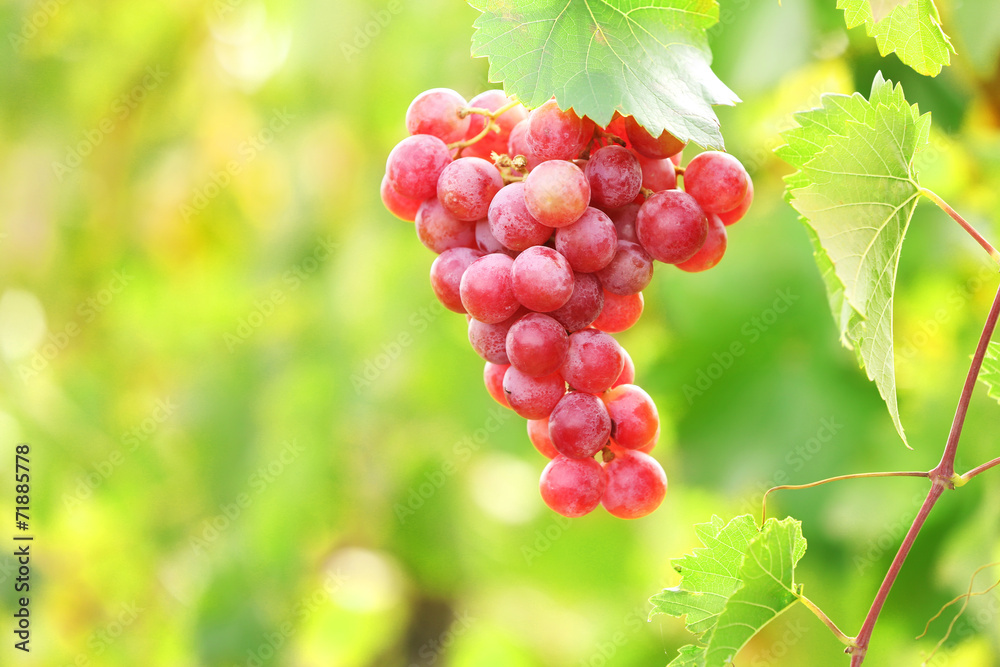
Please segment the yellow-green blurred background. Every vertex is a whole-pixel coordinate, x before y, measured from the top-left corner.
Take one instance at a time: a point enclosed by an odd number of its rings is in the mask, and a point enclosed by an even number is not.
[[[404,136],[404,109],[421,90],[445,85],[469,97],[489,87],[486,62],[468,56],[475,11],[455,0],[292,1],[6,0],[0,7],[0,437],[2,507],[11,508],[14,444],[32,446],[32,653],[15,656],[12,633],[14,559],[6,546],[1,557],[3,665],[571,666],[664,665],[688,638],[679,619],[645,620],[648,596],[678,581],[668,562],[697,545],[693,524],[757,509],[760,491],[774,484],[879,469],[928,469],[936,463],[997,277],[978,248],[932,205],[919,208],[903,254],[895,314],[901,412],[914,450],[903,447],[875,390],[837,340],[806,235],[782,197],[783,164],[770,155],[793,111],[815,105],[821,92],[867,92],[879,68],[935,119],[932,147],[921,158],[921,177],[995,241],[1000,235],[1000,13],[986,0],[938,2],[959,54],[939,78],[927,80],[879,53],[862,31],[847,32],[833,0],[722,0],[723,24],[712,31],[716,71],[746,102],[720,111],[728,148],[746,163],[758,185],[755,207],[730,233],[729,253],[717,270],[693,276],[659,265],[640,325],[620,336],[660,409],[664,435],[655,453],[671,478],[668,499],[651,517],[625,523],[602,512],[569,522],[545,509],[536,490],[543,461],[527,441],[523,421],[498,409],[482,387],[482,364],[466,343],[464,318],[438,309],[426,277],[433,255],[380,205],[378,189],[387,151]],[[810,549],[799,568],[808,593],[849,633],[855,632],[925,488],[920,480],[853,481],[778,497],[773,510],[802,518]],[[986,474],[936,508],[879,621],[867,665],[917,665],[945,631],[946,619],[913,640],[941,604],[964,590],[975,567],[1000,559],[1000,483]],[[846,664],[836,640],[799,605],[768,627],[734,662],[738,666]],[[1000,597],[977,597],[933,665],[1000,666]],[[998,406],[976,395],[958,458],[964,470],[998,454]],[[743,342],[746,354],[727,361],[725,350]],[[16,531],[4,509],[3,543]]]

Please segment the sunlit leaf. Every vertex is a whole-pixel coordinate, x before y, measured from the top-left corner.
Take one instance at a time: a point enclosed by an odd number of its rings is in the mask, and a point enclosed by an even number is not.
[[[693,554],[672,561],[673,566],[682,576],[680,585],[663,591],[650,599],[654,607],[651,615],[662,614],[685,616],[687,629],[698,636],[698,644],[683,646],[670,667],[722,667],[731,663],[741,648],[763,627],[795,601],[800,587],[794,581],[794,568],[805,552],[806,542],[801,533],[801,523],[790,518],[780,521],[770,518],[759,531],[751,515],[742,515],[725,524],[719,517],[713,517],[710,523],[697,526],[699,536],[705,546],[694,550]]]
[[[896,272],[903,239],[921,194],[912,165],[915,153],[927,144],[931,118],[907,104],[900,86],[894,86],[877,75],[869,101],[860,95],[825,95],[821,107],[795,115],[799,126],[782,134],[787,143],[777,153],[799,171],[787,177],[787,197],[807,225],[843,344],[856,352],[858,360],[883,397],[900,436],[906,440],[898,412],[893,353],[893,300]]]
[[[950,56],[954,49],[948,37],[941,27],[937,9],[932,0],[838,0],[837,7],[844,10],[847,27],[852,28],[864,24],[868,35],[875,38],[880,54],[884,56],[894,52],[905,63],[921,74],[935,76],[941,71],[942,67],[950,64]]]
[[[472,55],[489,57],[491,81],[503,82],[507,93],[515,94],[530,107],[538,106],[554,95],[562,108],[571,108],[605,126],[616,111],[636,117],[640,124],[657,135],[665,129],[684,141],[693,141],[701,146],[721,148],[724,144],[713,105],[737,103],[739,98],[713,74],[706,30],[718,22],[719,10],[716,0],[536,0],[532,2],[513,2],[509,0],[470,0],[470,4],[483,13],[476,21]]]

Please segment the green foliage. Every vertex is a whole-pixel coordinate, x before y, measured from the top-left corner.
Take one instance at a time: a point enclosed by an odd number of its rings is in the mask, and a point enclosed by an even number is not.
[[[489,57],[491,81],[504,82],[506,92],[517,95],[529,107],[538,106],[554,95],[562,108],[571,108],[605,126],[616,111],[633,116],[655,135],[666,130],[680,139],[708,147],[723,148],[723,137],[712,105],[737,103],[739,98],[711,71],[711,55],[705,31],[718,22],[719,10],[716,0],[621,0],[607,1],[581,0],[514,3],[503,0],[469,0],[483,14],[476,21],[472,55]]]
[[[726,524],[716,515],[711,522],[695,527],[705,548],[695,549],[693,554],[672,561],[673,566],[682,576],[681,585],[665,590],[651,598],[654,608],[651,614],[686,615],[687,630],[699,636],[699,645],[688,645],[679,649],[678,656],[669,664],[675,667],[720,667],[730,664],[744,644],[775,617],[796,601],[800,587],[794,580],[795,566],[805,553],[806,542],[801,533],[801,522],[788,518],[781,521],[770,518],[760,530],[750,515],[741,515]]]
[[[881,56],[895,52],[902,61],[921,74],[935,76],[940,72],[943,66],[950,64],[950,55],[954,49],[948,37],[941,28],[938,12],[932,0],[838,0],[837,7],[844,10],[847,27],[852,28],[864,24],[868,35],[875,38]]]
[[[988,392],[989,396],[1000,402],[1000,342],[991,342],[987,350],[987,353],[979,376],[979,380],[988,387]]]
[[[931,118],[906,102],[902,88],[884,80],[879,73],[875,79],[869,101],[860,95],[824,95],[822,107],[795,115],[799,126],[782,134],[787,143],[777,154],[799,170],[786,178],[788,200],[801,215],[813,241],[816,261],[825,281],[830,303],[844,345],[856,352],[859,361],[885,401],[900,437],[906,439],[898,413],[893,352],[893,293],[902,242],[921,193],[912,166],[915,153],[927,144]]]

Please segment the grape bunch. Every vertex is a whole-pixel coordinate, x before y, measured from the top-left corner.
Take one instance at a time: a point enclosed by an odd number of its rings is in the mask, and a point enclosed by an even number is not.
[[[668,478],[650,453],[659,438],[659,416],[652,398],[635,383],[635,368],[628,354],[612,335],[634,326],[643,311],[642,291],[652,280],[655,260],[689,272],[705,271],[718,264],[727,249],[727,227],[742,218],[753,200],[753,184],[741,163],[729,154],[713,151],[700,153],[683,169],[679,160],[684,144],[665,131],[655,138],[631,117],[617,114],[606,128],[559,107],[553,99],[530,111],[500,90],[488,90],[468,101],[451,89],[433,89],[416,96],[405,114],[409,135],[390,151],[381,188],[382,203],[397,217],[415,223],[418,240],[437,255],[429,271],[435,295],[447,309],[466,315],[470,345],[485,360],[484,381],[490,396],[526,419],[530,443],[550,461],[541,473],[540,493],[547,506],[565,516],[579,518],[601,505],[615,517],[638,518],[655,510],[665,497]]]

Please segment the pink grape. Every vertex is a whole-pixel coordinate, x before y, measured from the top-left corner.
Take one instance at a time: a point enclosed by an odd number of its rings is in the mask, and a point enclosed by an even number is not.
[[[610,334],[594,329],[585,329],[569,335],[569,345],[560,372],[569,385],[576,390],[594,394],[599,394],[609,389],[619,376],[624,368],[624,353],[620,344]]]
[[[387,158],[386,173],[390,184],[401,196],[422,201],[436,196],[438,176],[452,160],[450,151],[441,139],[427,134],[419,134],[405,138],[394,147]]]
[[[604,293],[597,277],[593,274],[575,272],[573,292],[568,301],[561,307],[548,313],[552,317],[558,321],[568,332],[572,333],[590,326],[600,314],[604,305]]]
[[[646,453],[635,451],[625,451],[615,455],[615,458],[604,466],[607,477],[606,488],[602,497],[602,504],[609,513],[619,518],[630,519],[640,518],[649,514],[659,507],[665,497],[668,483],[666,475],[658,462]]]
[[[460,284],[460,293],[463,306],[472,317],[484,323],[493,324],[502,322],[516,313],[520,305],[514,294],[512,283],[512,269],[514,260],[504,254],[496,253],[482,257],[471,264],[462,277]]]
[[[446,209],[459,220],[474,221],[486,217],[491,201],[503,186],[503,180],[499,172],[493,164],[477,157],[464,157],[456,160],[446,166],[441,173],[437,185],[437,196]]]
[[[536,377],[552,374],[558,371],[564,360],[569,346],[569,338],[564,329],[558,322],[549,316],[538,313],[529,313],[523,317],[510,328],[506,340],[506,349],[508,358],[513,366],[524,373]]]
[[[498,403],[503,406],[509,408],[503,389],[503,378],[509,366],[486,362],[484,368],[484,383],[490,396]]]
[[[602,311],[592,325],[595,328],[608,333],[616,333],[627,330],[638,321],[642,313],[644,305],[644,300],[641,293],[629,295],[617,295],[605,290],[603,291],[604,303]]]
[[[681,152],[685,144],[665,130],[656,139],[632,117],[627,117],[625,121],[627,136],[635,151],[646,157],[656,159],[664,159]]]
[[[742,219],[751,206],[754,198],[754,188],[752,179],[747,175],[747,190],[745,195],[741,202],[734,209],[718,214],[719,217],[726,226],[732,225]]]
[[[528,128],[528,121],[525,119],[516,125],[512,131],[508,140],[507,154],[512,158],[520,155],[526,159],[528,171],[534,169],[537,165],[545,161],[539,157],[528,147],[525,136]]]
[[[709,231],[705,244],[693,257],[676,265],[680,269],[689,272],[698,272],[710,269],[717,265],[723,257],[727,247],[727,236],[726,227],[718,215],[709,214]]]
[[[597,273],[603,288],[609,292],[620,295],[635,294],[642,291],[651,282],[653,275],[653,260],[640,244],[627,241],[618,241],[616,252],[611,262]]]
[[[524,182],[514,182],[504,187],[497,193],[489,207],[488,216],[489,226],[493,236],[505,247],[519,252],[531,246],[544,244],[552,234],[551,228],[538,222],[527,209],[524,199]]]
[[[529,113],[525,138],[528,148],[537,156],[545,160],[570,160],[577,157],[590,140],[593,133],[593,125],[580,118],[571,110],[560,110],[555,100],[549,100]],[[587,134],[588,127],[591,132]]]
[[[643,188],[657,192],[674,189],[677,187],[677,179],[675,165],[671,159],[653,159],[638,155],[638,160],[641,166]]]
[[[573,391],[563,396],[552,412],[549,418],[549,434],[553,445],[563,456],[580,459],[591,458],[606,445],[609,439],[611,428],[611,420],[606,408],[600,398],[592,394],[578,391]]]
[[[622,207],[608,212],[608,214],[615,226],[618,239],[625,241],[638,242],[638,238],[635,227],[637,215],[641,205],[637,203],[629,203]]]
[[[628,352],[623,347],[624,362],[624,366],[622,371],[618,378],[612,386],[612,388],[625,384],[633,384],[635,379],[635,366]]]
[[[552,459],[559,455],[552,442],[549,433],[549,418],[537,420],[527,420],[527,430],[529,439],[538,452],[547,458]]]
[[[538,312],[548,312],[558,309],[568,301],[573,292],[574,281],[573,272],[567,260],[557,250],[544,246],[533,246],[523,251],[513,260],[512,273],[512,289],[516,299],[528,309]]]
[[[592,273],[601,269],[611,262],[616,252],[617,232],[611,219],[603,211],[589,206],[576,222],[555,231],[555,249],[565,257],[574,271],[585,273]]]
[[[686,167],[684,175],[684,188],[701,206],[706,213],[719,213],[729,211],[739,206],[746,194],[749,186],[749,177],[743,165],[732,155],[716,151],[706,151],[694,157]]]
[[[388,176],[384,176],[381,182],[380,189],[380,197],[385,207],[394,215],[402,220],[409,222],[414,222],[418,210],[423,200],[408,198],[399,193],[392,185]]]
[[[470,319],[468,323],[468,337],[471,345],[478,355],[489,362],[501,365],[509,365],[510,361],[506,352],[506,339],[510,329],[527,311],[519,311],[511,317],[499,323],[491,324],[484,323],[474,318]]]
[[[562,456],[556,456],[543,470],[540,481],[540,492],[543,500],[550,509],[566,517],[577,518],[586,515],[599,505],[606,489],[607,482],[604,468],[594,459],[572,459]]]
[[[659,426],[659,419],[656,407],[652,399],[643,389],[633,384],[624,384],[606,391],[601,397],[607,408],[613,424],[611,436],[617,444],[628,449],[636,449],[645,445],[652,440]]]
[[[665,263],[674,264],[689,260],[704,245],[708,232],[708,220],[704,212],[693,197],[686,193],[678,190],[668,190],[654,195],[644,202],[637,215],[636,229],[639,241],[646,251],[655,259]]]
[[[433,198],[425,201],[419,208],[416,216],[415,225],[418,238],[427,248],[438,254],[452,248],[476,248],[475,226],[468,222],[458,220],[442,206],[439,200]]]
[[[539,377],[534,377],[526,374],[511,366],[505,374],[503,382],[504,393],[511,408],[520,416],[527,419],[542,419],[548,417],[565,392],[565,384],[561,376],[557,373]]]
[[[517,253],[504,246],[493,234],[487,219],[481,219],[475,223],[475,233],[476,245],[478,249],[487,254],[499,252],[506,254],[512,257],[516,257]]]
[[[462,117],[458,114],[467,106],[465,99],[453,89],[437,88],[420,93],[411,103],[406,113],[406,126],[411,135],[425,134],[435,136],[447,143],[455,142],[464,138],[470,124],[470,117]]]
[[[572,224],[584,213],[590,202],[590,185],[582,170],[571,162],[560,160],[550,160],[535,167],[528,175],[525,181],[525,203],[528,210],[538,222],[551,227],[562,227]]]
[[[491,153],[503,154],[507,153],[508,142],[512,129],[520,122],[528,118],[528,111],[522,105],[516,105],[496,118],[495,123],[499,128],[499,132],[490,131],[479,141],[465,149],[464,155],[480,157],[491,161]],[[469,101],[469,107],[495,111],[506,105],[510,100],[503,90],[486,90]],[[479,135],[486,125],[487,117],[480,114],[469,114],[470,123],[465,139],[471,139]]]
[[[643,182],[643,173],[638,159],[626,148],[615,145],[608,145],[592,153],[586,167],[585,174],[591,187],[591,199],[594,205],[611,208],[620,207],[632,201],[638,195]]]
[[[462,247],[447,249],[437,257],[431,265],[430,274],[430,280],[433,291],[441,303],[450,310],[457,313],[465,313],[466,311],[462,304],[460,294],[460,284],[462,276],[467,268],[477,259],[485,254],[476,249]]]

